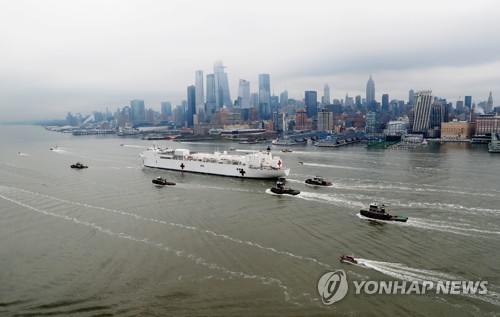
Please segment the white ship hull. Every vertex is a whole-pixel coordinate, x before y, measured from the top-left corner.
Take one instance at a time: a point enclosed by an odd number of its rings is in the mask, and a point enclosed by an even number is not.
[[[281,166],[281,162],[278,157],[278,166],[273,167],[269,166],[255,165],[251,165],[247,163],[242,158],[240,162],[225,163],[219,160],[218,162],[211,162],[210,159],[201,159],[197,157],[178,156],[172,155],[167,155],[157,150],[150,149],[141,153],[144,167],[179,171],[183,172],[198,173],[244,178],[274,179],[287,176],[290,170]]]

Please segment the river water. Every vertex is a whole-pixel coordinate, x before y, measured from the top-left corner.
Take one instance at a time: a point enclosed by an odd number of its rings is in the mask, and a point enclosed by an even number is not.
[[[236,316],[316,316],[321,315],[378,316],[497,316],[500,308],[500,155],[489,154],[484,145],[454,144],[432,144],[412,150],[369,150],[360,144],[337,148],[318,148],[311,145],[294,147],[292,153],[282,153],[277,146],[272,149],[291,170],[286,185],[300,190],[301,194],[294,197],[278,197],[266,193],[274,181],[229,178],[143,168],[139,152],[154,142],[114,136],[76,136],[48,131],[37,126],[0,126],[0,316]],[[351,281],[487,281],[488,293],[471,295],[442,295],[430,290],[423,294],[356,294]],[[346,297],[333,305],[324,305],[316,288],[322,274],[343,269],[350,284]],[[393,214],[410,217],[407,223],[374,222],[359,216],[359,210],[374,201],[384,203]],[[194,151],[228,150],[232,148],[264,150],[268,145],[238,145],[227,142],[214,143],[157,141],[158,145],[187,148]],[[304,178],[319,175],[334,182],[332,188],[315,188],[304,185]],[[151,180],[157,176],[165,176],[178,185],[162,188],[153,187]],[[359,265],[341,264],[339,254],[349,254],[359,259]],[[78,160],[90,167],[84,170],[73,170],[69,166]]]

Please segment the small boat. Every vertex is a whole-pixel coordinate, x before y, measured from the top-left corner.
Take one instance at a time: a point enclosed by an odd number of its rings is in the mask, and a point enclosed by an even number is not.
[[[303,161],[299,161],[299,164],[304,164]]]
[[[295,190],[284,186],[284,179],[279,179],[276,184],[276,186],[271,188],[270,190],[273,194],[282,195],[290,195],[294,196],[300,194],[300,192],[299,190]]]
[[[388,213],[385,208],[385,205],[383,204],[379,206],[377,203],[371,203],[368,209],[362,209],[360,210],[360,214],[368,218],[380,220],[393,221],[406,222],[408,219],[408,217],[402,216],[395,216]]]
[[[314,176],[316,177],[306,179],[305,182],[306,184],[316,186],[323,186],[328,187],[334,185],[330,182],[325,180],[321,177],[319,176]]]
[[[358,264],[358,261],[351,256],[344,255],[340,255],[340,258],[341,262],[345,263]]]
[[[71,165],[71,168],[77,169],[81,169],[88,168],[88,166],[86,166],[79,162],[76,163]]]
[[[171,185],[176,185],[176,183],[174,182],[170,182],[165,179],[161,177],[157,177],[157,178],[152,180],[152,183],[156,185],[162,186]]]
[[[280,150],[285,153],[289,153],[294,151],[288,149],[288,148]]]

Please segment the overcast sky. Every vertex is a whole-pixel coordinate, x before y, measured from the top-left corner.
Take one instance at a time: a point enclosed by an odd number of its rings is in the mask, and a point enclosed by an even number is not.
[[[324,84],[331,86],[331,97],[339,99],[360,94],[365,97],[366,83],[371,73],[375,82],[377,101],[384,92],[392,99],[408,99],[408,90],[433,90],[433,94],[454,102],[461,96],[472,95],[474,102],[486,100],[492,90],[495,107],[500,101],[500,1],[473,0],[434,1],[358,1],[310,0],[304,1],[240,0],[134,0],[35,0],[0,1],[0,121],[28,119],[63,118],[68,111],[87,114],[94,110],[103,111],[125,106],[133,99],[145,99],[146,107],[159,110],[161,101],[170,101],[175,105],[186,98],[186,87],[193,84],[196,70],[203,70],[205,75],[213,72],[213,62],[222,59],[228,73],[232,100],[237,97],[238,78],[251,81],[251,92],[257,92],[259,73],[270,73],[272,90],[277,95],[287,88],[290,98],[302,99],[306,90],[316,90],[321,98]]]

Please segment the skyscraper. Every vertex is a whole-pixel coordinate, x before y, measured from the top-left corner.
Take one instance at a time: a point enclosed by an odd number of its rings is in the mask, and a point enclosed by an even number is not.
[[[408,103],[412,105],[414,105],[415,93],[413,89],[409,90],[409,96],[408,96],[409,98]]]
[[[161,102],[161,118],[162,120],[166,120],[170,117],[172,117],[172,107],[171,102]]]
[[[368,110],[373,110],[375,107],[376,109],[375,100],[375,84],[373,80],[371,74],[370,77],[367,83],[366,90],[366,105]]]
[[[466,107],[470,110],[472,107],[472,97],[470,96],[465,96],[464,101],[465,108]]]
[[[325,105],[329,105],[330,103],[330,88],[327,83],[324,86],[324,90],[322,100],[322,104]]]
[[[487,113],[491,113],[493,109],[493,103],[492,92],[490,91],[488,99],[487,104],[485,111]]]
[[[222,61],[216,61],[214,64],[215,87],[216,105],[217,108],[221,108],[224,106],[229,107],[233,106],[231,101],[227,74],[224,71],[224,67]]]
[[[414,132],[427,133],[427,130],[431,128],[431,123],[432,97],[432,91],[420,91],[415,94],[415,104],[414,117],[413,130]]]
[[[137,124],[146,122],[145,107],[144,100],[141,100],[138,99],[130,101],[131,115],[131,119],[133,124]]]
[[[187,126],[192,127],[194,123],[193,119],[193,115],[197,114],[196,113],[196,91],[195,86],[191,86],[193,85],[187,87],[187,107],[186,116]]]
[[[281,106],[285,106],[288,105],[288,92],[289,91],[285,90],[280,94],[280,104]]]
[[[315,91],[305,91],[305,102],[307,114],[308,119],[309,118],[316,117],[318,113],[318,109],[317,92]]]
[[[209,120],[214,113],[215,113],[216,107],[216,92],[215,79],[215,75],[213,74],[208,74],[206,77],[206,114]]]
[[[244,79],[240,79],[239,82],[238,99],[242,100],[240,105],[244,110],[246,108],[250,108],[250,83],[249,81]]]
[[[259,109],[260,115],[262,119],[269,119],[270,117],[271,112],[270,107],[270,98],[271,94],[270,89],[270,78],[269,74],[259,74]]]
[[[198,69],[195,73],[195,81],[196,109],[196,113],[200,114],[205,112],[204,95],[203,71]]]
[[[389,95],[387,94],[383,94],[382,97],[382,111],[385,112],[389,110]]]
[[[334,129],[334,122],[333,113],[329,111],[330,110],[324,108],[319,112],[318,113],[318,122],[317,120],[318,131],[333,131]]]

